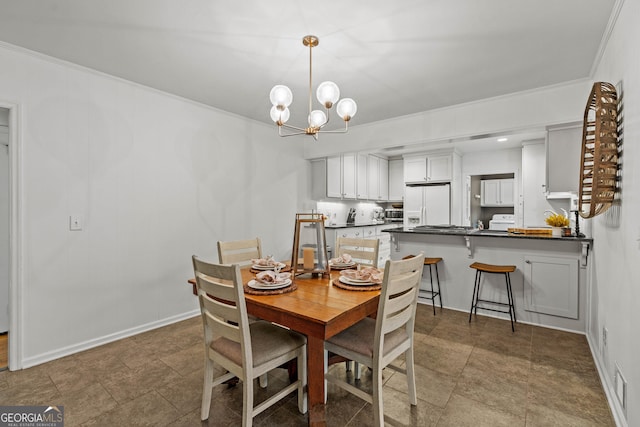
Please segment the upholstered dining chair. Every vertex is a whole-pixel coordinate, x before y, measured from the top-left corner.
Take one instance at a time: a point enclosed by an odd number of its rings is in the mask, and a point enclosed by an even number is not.
[[[335,251],[336,256],[341,256],[346,253],[350,255],[353,259],[361,264],[377,267],[378,265],[379,239],[348,238],[342,237],[337,237],[335,245],[336,246]]]
[[[209,263],[192,256],[193,264],[204,329],[205,359],[201,419],[205,420],[209,418],[212,390],[216,386],[236,376],[243,382],[243,399],[242,426],[251,426],[253,418],[278,401],[297,390],[298,394],[298,408],[301,413],[306,413],[307,409],[305,390],[307,378],[306,367],[306,337],[300,334],[264,321],[249,323],[247,314],[242,281],[239,265],[222,265]],[[254,380],[286,362],[296,359],[298,370],[298,379],[262,402],[254,406]],[[216,364],[228,372],[216,378],[213,378]]]
[[[382,371],[386,367],[406,374],[410,404],[417,405],[413,349],[415,317],[418,292],[424,264],[424,254],[415,257],[405,260],[386,262],[379,304],[376,319],[366,318],[331,338],[325,342],[325,349],[331,352],[350,359],[371,368],[373,373],[373,393],[369,394],[344,380],[328,372],[325,376],[326,381],[338,386],[371,404],[374,411],[374,426],[384,426],[384,415],[382,393]],[[391,363],[402,354],[405,356],[405,370]]]
[[[262,251],[261,242],[259,238],[251,239],[232,241],[217,241],[219,264],[235,264],[246,265],[250,263],[252,259],[257,259],[262,258]]]

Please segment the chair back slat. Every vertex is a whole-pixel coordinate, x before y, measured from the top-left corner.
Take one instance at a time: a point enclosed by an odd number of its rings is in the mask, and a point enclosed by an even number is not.
[[[239,310],[235,306],[235,304],[230,304],[229,300],[214,299],[206,294],[201,295],[204,309],[210,315],[225,321],[231,321],[237,324],[239,323]]]
[[[386,334],[399,328],[406,324],[410,320],[413,313],[412,308],[412,304],[416,296],[416,290],[412,289],[398,297],[394,298],[393,300],[389,300],[388,305],[387,316],[384,320],[382,327],[382,333]]]
[[[217,242],[219,261],[222,264],[236,264],[245,265],[250,263],[252,259],[262,258],[261,242],[259,238],[251,239],[225,242],[221,241]]]
[[[341,256],[346,253],[352,256],[353,259],[360,262],[365,261],[363,264],[368,264],[374,267],[378,267],[379,239],[350,238],[338,237],[336,240],[336,255]]]
[[[228,339],[237,343],[241,343],[242,339],[242,336],[240,332],[239,327],[235,324],[229,322],[230,319],[226,319],[211,315],[210,313],[205,313],[205,318],[208,326],[212,332],[215,331],[216,337],[223,337]]]

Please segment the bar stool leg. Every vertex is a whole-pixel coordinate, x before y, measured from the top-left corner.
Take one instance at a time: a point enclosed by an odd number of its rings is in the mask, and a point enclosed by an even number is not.
[[[476,269],[476,274],[474,284],[474,288],[471,305],[469,317],[469,322],[470,324],[472,318],[472,314],[474,310],[474,307],[476,307],[476,313],[477,311],[477,302],[476,300],[478,292],[480,271]]]
[[[431,294],[431,296],[433,312],[434,316],[436,315],[435,304],[435,296],[433,286],[433,275],[432,266],[430,263],[429,268],[430,276]]]
[[[515,320],[515,308],[514,306],[512,292],[509,273],[505,273],[505,277],[507,290],[508,301],[509,303],[509,313],[511,322],[512,332],[515,332],[514,324]]]
[[[437,264],[435,264],[436,276],[437,279],[438,295],[440,301],[440,305],[441,309],[443,309],[441,293],[439,281],[439,277]],[[435,305],[435,300],[434,303]]]

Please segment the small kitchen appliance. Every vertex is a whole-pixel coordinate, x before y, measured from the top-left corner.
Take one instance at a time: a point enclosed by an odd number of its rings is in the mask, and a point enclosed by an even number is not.
[[[506,229],[515,227],[515,215],[511,214],[494,214],[492,218],[489,222],[489,230],[495,230],[508,231]]]
[[[372,212],[372,221],[378,224],[383,224],[385,221],[385,213],[383,208],[379,207],[378,208],[374,208]]]
[[[403,222],[403,210],[401,207],[400,209],[396,208],[390,208],[385,210],[384,216],[387,221],[396,222]]]
[[[355,224],[356,214],[356,209],[354,208],[350,208],[348,213],[347,222],[346,220],[347,225],[353,225]]]

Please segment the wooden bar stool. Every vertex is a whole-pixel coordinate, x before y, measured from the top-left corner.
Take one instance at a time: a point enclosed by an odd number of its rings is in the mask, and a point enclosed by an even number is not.
[[[516,270],[516,266],[510,265],[494,265],[475,262],[469,266],[471,268],[476,269],[476,274],[471,307],[469,317],[469,322],[471,322],[472,315],[473,313],[477,314],[477,308],[504,313],[508,313],[510,316],[512,332],[515,332],[514,324],[516,321],[514,302],[509,272],[510,274]],[[481,277],[482,273],[499,274],[505,274],[508,302],[508,303],[479,299]],[[482,302],[491,304],[508,306],[508,311],[485,307],[478,307],[478,302]]]
[[[441,310],[443,307],[442,302],[437,264],[443,259],[439,257],[433,258],[424,258],[424,265],[429,267],[431,291],[425,290],[420,290],[420,292],[430,292],[430,296],[425,296],[423,297],[432,301],[433,313],[436,314],[435,303],[435,298],[438,297],[440,302]],[[433,280],[433,272],[431,268],[435,266],[436,277],[437,291],[434,291]],[[416,255],[408,255],[402,258],[404,259],[402,260],[414,257]]]

